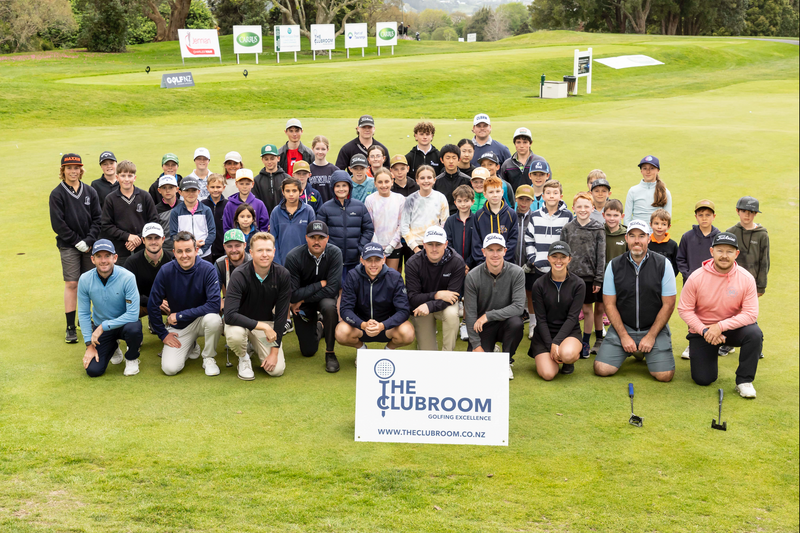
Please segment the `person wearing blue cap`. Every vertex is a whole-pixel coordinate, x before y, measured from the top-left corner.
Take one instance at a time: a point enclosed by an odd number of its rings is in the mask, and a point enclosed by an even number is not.
[[[94,243],[92,250],[92,262],[95,268],[81,275],[78,285],[79,321],[86,349],[83,359],[83,365],[88,377],[98,377],[104,374],[116,351],[120,340],[127,344],[126,363],[123,375],[131,376],[139,373],[139,352],[143,337],[141,323],[139,319],[139,294],[134,275],[123,268],[115,268],[117,257],[114,245],[108,239],[100,239]]]
[[[655,156],[647,155],[640,161],[639,166],[642,177],[640,183],[630,188],[627,194],[624,211],[624,222],[627,227],[632,220],[640,220],[648,223],[651,215],[657,208],[662,208],[672,215],[672,199],[671,194],[659,176],[660,170],[660,162]]]

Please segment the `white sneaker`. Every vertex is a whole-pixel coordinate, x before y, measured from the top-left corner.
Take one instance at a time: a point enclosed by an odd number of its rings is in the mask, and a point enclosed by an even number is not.
[[[468,341],[469,337],[466,324],[462,323],[460,326],[459,331],[460,333],[460,337],[462,341]]]
[[[131,376],[135,375],[139,373],[139,358],[132,360],[126,360],[126,364],[123,373],[124,376]]]
[[[200,357],[201,353],[201,349],[198,343],[196,341],[193,349],[189,352],[188,357],[190,359],[196,359]]]
[[[203,367],[207,376],[216,376],[220,374],[220,370],[217,364],[213,358],[209,357],[210,358],[204,358],[203,363]]]
[[[690,359],[690,357],[689,346],[687,346],[685,350],[682,352],[681,357],[681,358],[686,360]]]
[[[123,353],[120,348],[118,344],[116,349],[110,361],[111,364],[116,365],[121,364],[124,358]]]
[[[756,398],[756,391],[751,383],[743,383],[735,386],[735,392],[738,392],[741,397],[746,398]]]
[[[495,344],[493,352],[494,351],[496,353],[500,353],[502,351],[500,346],[497,344]]]
[[[514,379],[513,368],[512,370],[511,365],[509,365],[509,380],[513,380]]]
[[[529,326],[528,338],[531,339],[533,338],[536,325],[536,322],[535,317],[530,321]]]
[[[250,357],[240,357],[238,365],[238,375],[239,379],[246,380],[254,380],[254,374]]]

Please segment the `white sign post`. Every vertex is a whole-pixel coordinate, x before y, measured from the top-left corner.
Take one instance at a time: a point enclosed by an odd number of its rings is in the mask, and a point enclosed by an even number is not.
[[[335,49],[335,26],[332,24],[313,24],[310,26],[311,42],[311,49],[315,52],[319,50],[328,50],[329,54],[329,59],[332,59],[332,49]],[[316,52],[313,55],[313,60],[316,61]]]
[[[578,91],[578,82],[580,77],[587,77],[587,94],[591,94],[592,66],[592,48],[588,48],[587,51],[582,52],[578,49],[575,49],[574,54],[574,67],[573,76],[576,77],[573,95],[577,95]]]
[[[299,25],[276,25],[274,28],[274,45],[277,58],[277,63],[280,63],[280,52],[294,52],[294,61],[297,62],[297,52],[301,50],[300,28]]]
[[[239,64],[239,55],[251,53],[255,54],[256,64],[258,64],[258,55],[263,52],[263,45],[262,28],[259,24],[252,26],[233,26],[234,46],[234,52],[237,57],[237,64]]]
[[[345,46],[348,60],[350,58],[350,48],[361,48],[362,57],[364,57],[364,50],[368,45],[368,30],[367,23],[346,23],[344,31],[345,37]]]
[[[378,51],[378,56],[380,56],[380,48],[383,46],[391,46],[391,52],[393,56],[394,48],[397,44],[397,22],[380,22],[376,24],[376,44]]]
[[[467,42],[476,42],[477,34],[475,33],[468,33],[467,36]]]
[[[217,31],[213,29],[178,29],[182,62],[185,64],[185,58],[202,57],[219,57],[221,62],[221,51],[218,38]]]
[[[420,351],[403,351],[401,355],[393,351],[360,349],[358,355],[354,441],[450,444],[462,444],[508,446],[509,405],[508,354],[493,353]]]

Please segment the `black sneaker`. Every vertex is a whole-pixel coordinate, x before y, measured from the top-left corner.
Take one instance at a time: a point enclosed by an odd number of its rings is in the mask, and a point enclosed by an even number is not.
[[[529,314],[527,310],[524,310],[522,314],[522,318],[523,322],[524,323],[529,321]]]
[[[148,330],[150,334],[155,334],[155,332],[154,330],[148,319]]]
[[[330,373],[334,373],[338,372],[340,368],[338,360],[335,353],[325,353],[326,368],[326,372]]]
[[[574,371],[574,364],[568,364],[564,363],[561,368],[559,372],[561,374],[566,374],[564,375],[572,374]]]
[[[582,359],[588,359],[590,356],[590,345],[587,341],[582,343],[583,346],[580,357]]]
[[[77,330],[75,326],[67,326],[66,331],[65,342],[69,344],[74,344],[78,342]]]
[[[284,335],[285,335],[294,331],[294,328],[293,323],[291,319],[287,319],[286,324],[285,322]]]

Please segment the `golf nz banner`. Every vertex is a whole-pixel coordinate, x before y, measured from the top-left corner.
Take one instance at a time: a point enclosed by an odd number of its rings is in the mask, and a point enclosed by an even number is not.
[[[508,446],[509,410],[508,353],[365,350],[361,348],[358,352],[355,423],[355,441],[374,442],[457,444]]]
[[[378,47],[387,46],[397,46],[397,22],[380,22],[376,24],[376,43]]]
[[[345,48],[366,48],[368,45],[368,32],[367,23],[346,23],[344,32],[345,36]]]
[[[320,50],[330,50],[335,49],[335,26],[332,24],[313,24],[310,26],[311,42],[311,49],[315,51]]]
[[[296,52],[301,51],[300,29],[299,25],[276,25],[274,28],[274,33],[275,37],[274,41],[275,53],[290,52]]]
[[[216,29],[178,29],[179,39],[182,58],[211,57],[221,57],[221,52]]]
[[[258,25],[233,26],[234,50],[234,54],[259,54],[263,52],[262,26]]]

